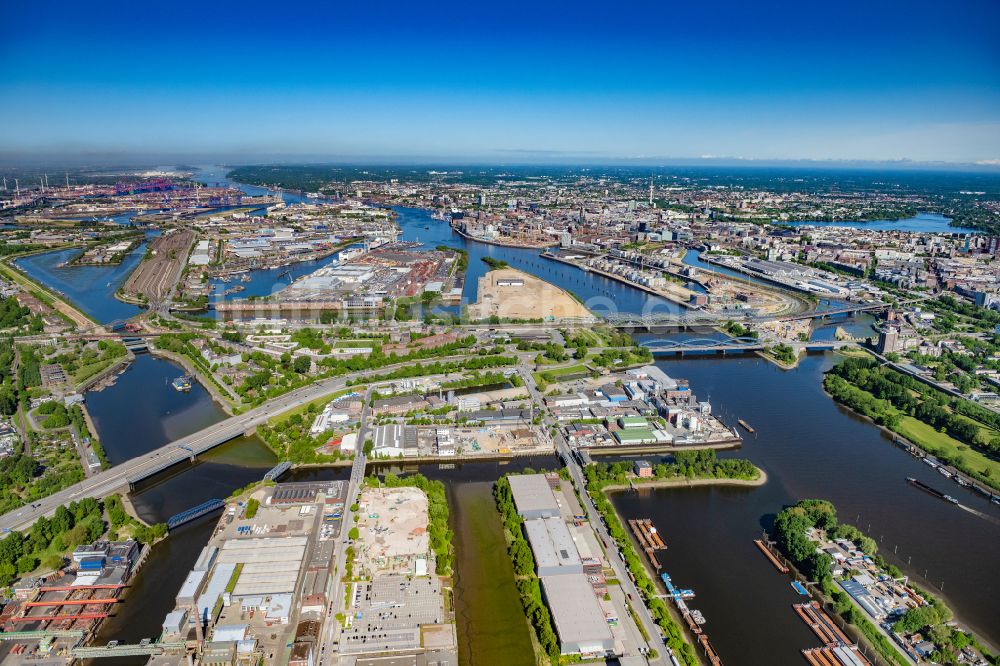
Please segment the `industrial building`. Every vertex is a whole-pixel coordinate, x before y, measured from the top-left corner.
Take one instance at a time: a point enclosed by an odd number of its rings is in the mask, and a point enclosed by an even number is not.
[[[561,517],[551,517],[524,521],[524,528],[535,559],[537,576],[541,577],[568,574],[579,574],[583,572],[583,567],[577,548],[566,524]]]
[[[519,515],[526,520],[541,518],[558,517],[560,513],[560,509],[546,476],[542,474],[532,474],[528,475],[512,475],[508,477],[514,501]]]
[[[603,656],[615,653],[615,641],[589,579],[583,573],[542,577],[541,581],[544,598],[549,609],[560,641],[560,650],[562,654],[578,654],[588,656]]]

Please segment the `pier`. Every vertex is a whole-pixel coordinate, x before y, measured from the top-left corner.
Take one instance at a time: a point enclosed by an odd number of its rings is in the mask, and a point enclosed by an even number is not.
[[[669,574],[663,573],[660,577],[667,590],[666,597],[672,600],[685,623],[699,645],[702,649],[707,660],[711,666],[721,666],[722,662],[701,626],[706,621],[701,613],[688,607],[685,600],[694,598],[694,590],[686,589],[680,589],[675,587]]]
[[[769,545],[759,539],[753,540],[756,545],[778,571],[782,573],[789,573],[789,568],[782,563],[778,558]]]

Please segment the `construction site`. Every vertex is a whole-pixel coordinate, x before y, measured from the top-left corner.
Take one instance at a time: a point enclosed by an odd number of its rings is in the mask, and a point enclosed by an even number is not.
[[[528,273],[516,269],[504,268],[487,272],[479,281],[477,302],[469,308],[471,318],[475,320],[496,317],[503,319],[590,320],[594,317],[583,305],[567,292]]]
[[[355,555],[359,575],[348,591],[344,626],[340,636],[340,653],[347,655],[355,655],[405,651],[437,653],[445,664],[453,661],[457,642],[453,612],[446,606],[442,578],[438,575],[429,539],[429,504],[427,495],[419,488],[398,487],[394,488],[368,488],[363,491],[359,503],[358,538]]]

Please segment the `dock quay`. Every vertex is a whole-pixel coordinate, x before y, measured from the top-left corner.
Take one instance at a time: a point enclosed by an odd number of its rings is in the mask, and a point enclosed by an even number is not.
[[[796,612],[826,646],[850,646],[852,642],[825,612],[821,608],[818,602],[813,601],[806,603],[792,605]]]
[[[667,590],[667,598],[673,601],[677,609],[688,628],[702,649],[707,660],[711,666],[721,666],[722,662],[701,625],[705,623],[705,619],[699,611],[691,609],[686,605],[686,600],[695,597],[693,590],[687,589],[680,589],[675,587],[669,574],[663,573],[660,577]]]
[[[760,539],[755,539],[754,542],[756,545],[767,558],[775,567],[780,573],[789,573],[789,568],[782,563],[775,554],[769,545]]]
[[[666,549],[666,545],[649,519],[629,519],[628,523],[640,546],[645,553],[656,570],[662,568],[655,555],[655,550],[662,550]]]
[[[116,607],[128,600],[124,597],[130,579],[140,567],[148,547],[141,547],[136,541],[112,542],[100,540],[90,544],[79,545],[72,553],[72,563],[65,568],[47,576],[24,588],[7,604],[0,615],[1,639],[16,643],[10,654],[21,654],[33,643],[38,644],[40,653],[65,654],[81,645],[96,634],[102,621],[113,613]]]
[[[808,663],[812,666],[870,666],[871,662],[855,647],[838,646],[834,647],[825,646],[819,648],[803,649],[802,653]]]

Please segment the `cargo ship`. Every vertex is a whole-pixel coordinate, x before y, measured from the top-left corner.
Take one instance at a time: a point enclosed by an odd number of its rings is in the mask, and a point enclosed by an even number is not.
[[[190,377],[186,376],[182,376],[173,380],[172,385],[174,389],[180,392],[185,392],[190,390],[192,385]]]
[[[912,477],[907,477],[907,481],[912,485],[934,496],[954,504],[958,504],[958,500],[955,498],[929,486]]]

